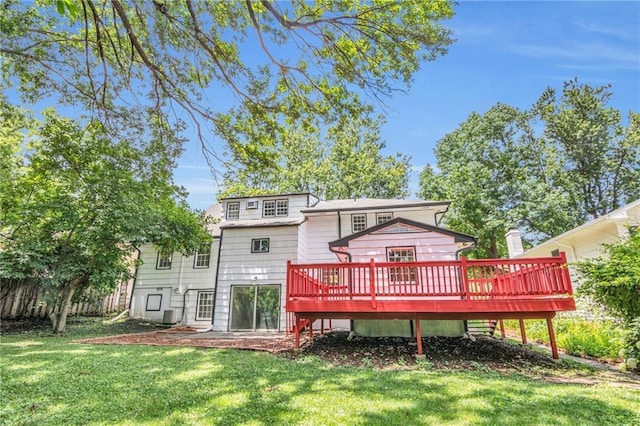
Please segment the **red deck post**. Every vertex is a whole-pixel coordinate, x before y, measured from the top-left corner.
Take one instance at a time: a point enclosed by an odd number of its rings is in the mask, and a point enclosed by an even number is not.
[[[506,338],[505,328],[504,326],[504,322],[501,318],[499,321],[501,332],[501,336],[503,339]]]
[[[523,319],[519,319],[519,321],[521,336],[523,345],[526,345],[527,343],[526,332],[525,328],[524,321]]]
[[[300,349],[300,321],[297,315],[294,315],[294,320],[295,326],[294,324],[295,338],[295,349]]]
[[[373,258],[371,258],[370,261],[370,284],[371,304],[372,308],[376,309],[377,307],[376,297],[375,280],[375,262]]]
[[[469,304],[470,298],[469,290],[468,273],[467,260],[465,256],[460,256],[460,264],[462,287],[462,291],[463,297]]]
[[[422,343],[421,328],[420,321],[421,320],[417,319],[415,320],[416,324],[416,329],[417,347],[418,355],[421,356],[423,355],[423,348]]]
[[[554,359],[559,359],[559,356],[555,338],[554,330],[552,320],[552,318],[548,318],[546,319],[550,342],[552,349],[552,355]]]

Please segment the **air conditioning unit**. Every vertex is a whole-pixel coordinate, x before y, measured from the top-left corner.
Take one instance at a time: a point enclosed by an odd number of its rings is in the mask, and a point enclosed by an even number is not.
[[[250,200],[246,202],[246,209],[257,209],[258,207],[258,200]]]

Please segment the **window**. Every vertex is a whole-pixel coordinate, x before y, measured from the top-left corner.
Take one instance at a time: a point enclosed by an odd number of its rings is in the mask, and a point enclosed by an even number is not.
[[[212,318],[214,302],[214,292],[198,292],[197,306],[196,315],[196,320],[211,320]]]
[[[280,217],[288,215],[288,200],[284,199],[285,200],[268,200],[263,202],[263,216],[266,217],[276,217],[276,216]]]
[[[417,280],[417,271],[415,267],[389,267],[389,278],[392,283],[415,283]],[[387,248],[387,257],[389,262],[415,262],[415,249],[412,247],[399,247],[397,248]]]
[[[251,250],[252,253],[260,253],[269,252],[269,247],[270,239],[268,238],[262,238],[260,239],[252,239]]]
[[[160,311],[161,309],[162,295],[160,294],[151,294],[147,295],[146,307],[146,311]]]
[[[352,233],[354,233],[362,231],[366,229],[366,215],[364,214],[355,214],[351,216],[352,226]]]
[[[211,244],[207,244],[199,249],[196,253],[194,257],[194,268],[207,268],[210,266]]]
[[[238,202],[228,202],[227,205],[226,218],[229,219],[239,219],[240,203]]]
[[[171,269],[172,259],[172,254],[170,253],[158,253],[156,269]]]
[[[381,224],[389,221],[393,219],[393,213],[389,212],[385,213],[378,213],[376,214],[377,224]]]
[[[550,252],[550,253],[552,257],[556,257],[560,256],[560,252],[559,249],[555,249]]]

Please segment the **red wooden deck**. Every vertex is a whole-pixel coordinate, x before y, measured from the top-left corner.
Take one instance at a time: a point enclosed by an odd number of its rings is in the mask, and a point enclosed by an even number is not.
[[[538,318],[547,320],[554,357],[557,353],[551,320],[558,311],[576,310],[564,252],[559,257],[523,259],[495,259],[417,262],[389,263],[349,263],[327,264],[288,264],[286,308],[291,318],[288,328],[296,333],[296,346],[299,347],[299,334],[304,325],[310,326],[316,319],[415,319],[418,342],[418,354],[423,355],[418,319],[529,319]]]

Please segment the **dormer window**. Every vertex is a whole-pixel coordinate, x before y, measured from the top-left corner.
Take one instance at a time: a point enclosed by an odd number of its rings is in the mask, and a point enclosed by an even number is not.
[[[387,212],[383,213],[378,213],[376,214],[376,218],[377,224],[381,224],[392,220],[393,218],[393,213],[391,212]]]
[[[288,215],[288,202],[287,198],[282,200],[267,200],[263,202],[263,217],[280,217]]]
[[[238,202],[228,202],[227,205],[226,215],[226,219],[231,220],[235,219],[239,219],[240,203]]]

